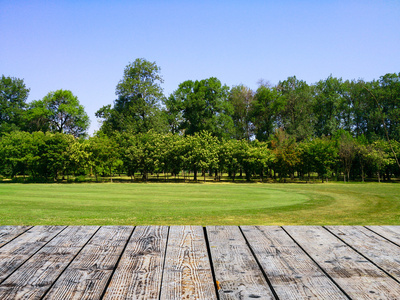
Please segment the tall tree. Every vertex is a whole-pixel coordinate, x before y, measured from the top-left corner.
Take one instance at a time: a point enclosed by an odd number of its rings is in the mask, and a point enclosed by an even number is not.
[[[31,102],[27,113],[32,132],[38,130],[70,134],[76,137],[84,136],[85,135],[90,123],[89,118],[76,96],[74,96],[72,92],[68,90],[56,90],[58,91],[48,93],[43,99]]]
[[[384,115],[386,123],[385,125],[390,139],[400,140],[400,74],[393,73],[391,74],[389,73],[385,75],[380,77],[379,82],[379,86],[378,99],[382,107],[382,111]]]
[[[313,99],[310,86],[304,81],[300,80],[293,76],[294,77],[289,77],[285,80],[279,82],[276,88],[280,96],[277,98],[279,110],[277,116],[277,124],[279,128],[283,128],[288,134],[294,137],[298,140],[303,140],[313,135],[315,120],[313,109]]]
[[[211,78],[193,82],[189,80],[181,83],[176,91],[172,95],[167,103],[167,109],[170,111],[174,109],[181,112],[182,119],[180,122],[180,127],[186,135],[192,135],[198,132],[207,131],[220,138],[231,138],[233,134],[233,122],[231,117],[232,107],[229,101],[227,101],[229,88],[221,83],[217,78],[211,77]]]
[[[344,88],[342,80],[331,76],[329,76],[326,80],[321,80],[314,85],[314,94],[315,100],[314,111],[316,118],[315,133],[318,137],[325,136],[332,136],[340,129],[345,129],[343,119],[346,114],[343,110],[343,102],[346,100],[343,98]]]
[[[254,96],[254,99],[252,103],[251,114],[251,120],[254,127],[254,131],[256,139],[260,141],[266,141],[274,132],[278,107],[277,104],[278,104],[277,100],[278,96],[277,90],[266,85],[261,85],[257,90]]]
[[[234,137],[239,140],[243,139],[250,140],[254,133],[253,125],[250,120],[251,116],[251,110],[253,102],[254,96],[254,92],[249,88],[243,85],[239,85],[233,87],[230,91],[229,96],[229,100],[232,105],[233,109],[232,120],[233,118],[234,128],[235,130]]]
[[[23,79],[16,78],[12,77],[7,77],[2,74],[0,81],[0,134],[5,132],[9,132],[15,130],[21,129],[24,127],[23,120],[24,122],[23,116],[26,105],[26,101],[28,97],[30,91],[25,85]]]
[[[97,111],[96,117],[104,119],[101,130],[107,133],[114,131],[127,131],[135,133],[146,132],[152,129],[157,132],[165,132],[167,129],[167,122],[165,117],[161,110],[161,105],[164,100],[163,91],[161,87],[163,80],[160,74],[160,69],[155,62],[150,62],[144,59],[136,59],[133,63],[129,63],[125,68],[123,77],[118,84],[116,88],[116,94],[118,98],[115,100],[113,108],[106,106]]]

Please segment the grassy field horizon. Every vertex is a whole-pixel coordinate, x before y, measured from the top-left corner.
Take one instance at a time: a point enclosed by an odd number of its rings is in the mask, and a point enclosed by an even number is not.
[[[400,225],[400,183],[336,183],[301,184],[263,183],[91,183],[65,184],[24,184],[4,183],[0,184],[0,225],[175,225],[189,224],[194,225],[360,225]]]

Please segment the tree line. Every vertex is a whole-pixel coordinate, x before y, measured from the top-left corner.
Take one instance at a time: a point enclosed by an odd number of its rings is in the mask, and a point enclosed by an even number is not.
[[[0,175],[9,176],[25,175],[35,178],[55,178],[77,174],[111,175],[116,171],[130,175],[140,172],[145,181],[149,173],[167,173],[178,175],[183,170],[190,171],[197,178],[197,174],[213,173],[216,179],[225,172],[234,180],[238,172],[248,180],[255,177],[282,179],[296,176],[303,179],[315,173],[323,180],[343,176],[345,180],[375,176],[380,180],[398,174],[398,142],[400,138],[400,73],[387,74],[369,82],[362,80],[344,80],[330,76],[311,85],[293,76],[272,85],[262,80],[255,91],[243,85],[228,87],[215,78],[184,82],[167,98],[163,93],[160,67],[144,59],[137,59],[125,67],[123,76],[116,88],[116,100],[111,104],[101,107],[96,113],[102,124],[100,130],[92,138],[87,135],[89,119],[78,99],[70,90],[50,91],[43,99],[27,102],[29,91],[22,79],[2,76],[0,82]],[[159,141],[153,149],[148,145],[155,135]],[[168,153],[184,153],[174,160]],[[168,167],[170,161],[175,161],[175,169]],[[99,148],[108,149],[108,157]],[[207,158],[199,160],[193,158],[202,155]],[[203,149],[195,154],[196,145]],[[181,147],[171,150],[176,143]],[[141,156],[143,161],[137,161]]]
[[[97,181],[104,177],[111,179],[117,174],[127,176],[133,179],[147,181],[150,175],[160,180],[167,178],[185,180],[189,171],[194,181],[207,177],[217,181],[222,179],[235,181],[241,179],[249,181],[292,180],[296,178],[306,181],[314,180],[316,176],[322,181],[333,180],[365,180],[365,178],[376,178],[380,181],[399,175],[399,169],[396,163],[396,156],[400,155],[400,142],[391,141],[391,145],[382,139],[369,144],[365,138],[356,138],[343,130],[331,137],[324,137],[298,142],[282,130],[277,130],[268,142],[230,139],[219,139],[206,131],[185,136],[171,133],[163,134],[151,130],[145,133],[132,134],[124,132],[117,133],[111,137],[101,133],[87,139],[77,138],[70,134],[14,131],[3,135],[0,140],[0,175],[24,181],[70,180],[90,176]]]

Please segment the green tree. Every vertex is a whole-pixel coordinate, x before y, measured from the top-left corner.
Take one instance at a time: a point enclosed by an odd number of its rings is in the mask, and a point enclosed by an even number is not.
[[[344,91],[344,86],[342,81],[343,80],[330,76],[325,80],[321,80],[314,85],[314,95],[315,99],[314,112],[316,117],[315,132],[316,136],[320,137],[323,136],[332,136],[340,129],[344,129],[343,119],[346,114],[343,110],[343,103],[346,99],[343,97]]]
[[[348,182],[350,179],[350,172],[353,165],[353,162],[356,156],[357,152],[357,145],[356,141],[351,135],[348,131],[340,130],[336,132],[336,139],[338,140],[339,146],[339,157],[341,158],[343,167],[344,175],[344,181],[346,181],[346,176]]]
[[[31,126],[32,131],[40,130],[45,132],[46,131],[70,134],[76,137],[80,137],[85,135],[90,123],[89,118],[85,111],[83,106],[79,102],[78,98],[69,90],[56,90],[58,91],[48,93],[43,99],[31,102],[27,113],[29,122]]]
[[[277,112],[278,108],[277,103],[278,94],[276,89],[265,85],[261,85],[257,90],[254,96],[254,100],[253,100],[250,114],[252,123],[254,127],[254,131],[256,139],[260,141],[267,141],[274,132],[276,122]]]
[[[56,181],[60,175],[65,175],[67,169],[68,159],[69,154],[68,151],[69,146],[74,142],[74,136],[61,133],[49,133],[44,134],[34,135],[42,138],[42,142],[38,146],[38,150],[37,154],[40,158],[35,166],[36,172],[40,177],[47,178],[53,178],[54,181]]]
[[[185,158],[186,142],[184,137],[180,135],[176,134],[170,134],[165,137],[163,146],[165,151],[164,150],[165,155],[163,158],[163,163],[165,171],[171,173],[176,176],[184,167],[185,162]]]
[[[275,155],[273,153],[268,147],[266,142],[260,142],[256,140],[249,144],[249,148],[246,156],[243,161],[244,167],[246,171],[246,177],[249,182],[252,174],[258,174],[262,183],[265,174],[272,165],[275,159]]]
[[[129,63],[125,68],[123,78],[118,84],[116,88],[116,92],[117,98],[112,109],[110,105],[105,106],[96,112],[97,117],[103,119],[101,130],[108,134],[114,131],[125,131],[135,133],[142,133],[147,132],[152,129],[157,132],[167,132],[167,121],[161,109],[161,105],[164,100],[163,91],[161,87],[163,80],[160,74],[160,69],[155,62],[150,62],[144,59],[136,59],[133,63]]]
[[[138,171],[140,171],[142,175],[142,180],[147,181],[149,173],[159,172],[163,167],[163,162],[162,158],[164,153],[163,140],[164,135],[152,131],[148,131],[150,132],[137,134],[134,139],[132,144],[126,149],[126,153],[129,157],[131,161],[133,161]]]
[[[370,112],[371,107],[369,102],[371,97],[368,92],[365,88],[366,84],[363,80],[351,81],[348,80],[342,83],[343,89],[343,108],[342,112],[343,118],[342,117],[343,124],[342,128],[347,131],[352,133],[356,138],[363,135],[369,138],[370,136],[368,130],[368,126],[369,120],[368,116]]]
[[[379,88],[380,90],[378,94],[379,98],[378,99],[382,107],[382,111],[386,120],[385,125],[390,139],[400,140],[400,73],[389,73],[380,77],[379,82]]]
[[[4,175],[10,176],[12,178],[19,174],[25,175],[35,155],[35,149],[33,149],[33,142],[31,134],[25,132],[17,131],[13,131],[5,134],[0,138],[0,173]]]
[[[190,136],[185,137],[186,144],[185,155],[185,164],[188,169],[194,171],[194,180],[197,181],[197,175],[200,170],[205,176],[207,170],[216,168],[218,163],[218,142],[217,138],[212,136],[210,132],[203,131]]]
[[[235,130],[234,137],[239,140],[244,139],[249,140],[254,134],[253,125],[251,122],[251,110],[253,103],[254,96],[254,92],[250,89],[242,85],[238,85],[233,87],[230,91],[228,100],[232,104],[233,110],[232,118]]]
[[[300,163],[300,152],[298,146],[294,137],[290,136],[284,131],[281,129],[277,129],[271,141],[271,148],[275,157],[275,161],[274,168],[275,172],[278,172],[281,179],[289,175],[293,180],[296,166]]]
[[[80,139],[74,138],[69,144],[67,148],[66,155],[66,162],[65,171],[67,176],[71,174],[86,174],[85,169],[90,168],[89,158],[90,154],[89,141],[85,139]]]
[[[296,138],[296,140],[303,140],[313,135],[315,120],[313,109],[314,104],[310,86],[305,81],[299,80],[294,76],[279,82],[276,88],[279,95],[276,100],[279,101],[277,115],[277,127],[284,129],[286,133]]]
[[[323,182],[331,176],[338,162],[338,149],[335,141],[326,137],[321,138],[316,138],[309,141],[304,141],[299,145],[300,151],[300,162],[301,168],[304,173],[316,172]]]
[[[219,163],[218,167],[220,172],[227,171],[230,178],[235,181],[236,174],[239,170],[241,166],[240,163],[240,147],[241,141],[233,139],[229,139],[227,140],[223,140],[218,150],[218,163]]]
[[[219,138],[231,138],[233,134],[233,122],[231,117],[232,111],[232,107],[228,100],[228,93],[229,89],[226,85],[222,85],[218,79],[211,78],[193,82],[189,80],[180,84],[178,88],[170,97],[167,103],[167,110],[182,118],[175,123],[179,124],[179,128],[184,131],[185,135],[192,135],[198,132],[207,131]]]
[[[24,81],[22,79],[11,77],[7,77],[2,74],[0,81],[0,134],[2,133],[20,129],[20,130],[24,128],[24,111],[26,107],[26,101],[28,97],[30,89],[26,88]]]
[[[121,166],[123,162],[120,158],[119,145],[115,139],[107,136],[104,133],[100,132],[93,137],[89,138],[89,163],[95,173],[96,181],[98,181],[99,174],[104,174],[108,173],[110,176],[110,181],[112,182],[114,174],[117,168]]]
[[[383,140],[379,140],[372,143],[369,150],[368,154],[368,158],[369,164],[373,171],[377,173],[379,183],[381,180],[381,176],[384,172],[387,167],[395,164],[395,160],[390,157],[391,152],[387,142]]]

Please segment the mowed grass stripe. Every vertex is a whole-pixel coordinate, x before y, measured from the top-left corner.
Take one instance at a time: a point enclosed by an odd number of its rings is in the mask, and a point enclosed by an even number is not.
[[[360,225],[366,224],[373,225],[400,225],[400,185],[393,183],[380,183],[350,184],[338,183],[316,184],[265,184],[201,183],[197,184],[169,183],[128,184],[118,183],[91,184],[0,184],[0,225],[123,225],[246,225],[333,225],[337,224]]]

